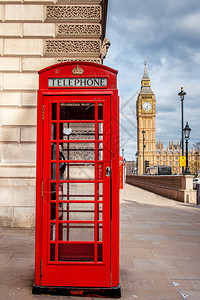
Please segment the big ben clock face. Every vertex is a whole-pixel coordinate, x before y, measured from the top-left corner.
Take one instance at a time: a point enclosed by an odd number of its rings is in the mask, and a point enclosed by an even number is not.
[[[151,110],[152,108],[152,104],[149,102],[144,102],[142,105],[143,110],[147,112]]]

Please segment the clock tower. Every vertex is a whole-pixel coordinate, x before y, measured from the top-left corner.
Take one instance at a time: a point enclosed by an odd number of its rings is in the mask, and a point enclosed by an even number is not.
[[[156,105],[156,101],[155,96],[151,88],[150,78],[147,73],[146,62],[145,63],[144,74],[141,83],[141,87],[140,92],[138,96],[136,104],[137,124],[137,143],[138,165],[138,174],[141,175],[145,174],[145,161],[149,162],[149,166],[153,166],[154,164],[156,150],[155,135],[155,127]]]

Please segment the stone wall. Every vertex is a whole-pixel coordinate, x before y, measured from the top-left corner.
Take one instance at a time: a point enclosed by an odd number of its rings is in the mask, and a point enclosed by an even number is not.
[[[0,116],[0,187],[1,191],[0,202],[0,226],[10,226],[27,227],[34,226],[35,214],[35,180],[36,158],[36,142],[38,71],[43,68],[61,62],[78,60],[102,63],[105,53],[102,49],[106,24],[107,0],[67,0],[63,1],[55,0],[4,0],[0,0]]]
[[[186,203],[190,203],[197,204],[196,193],[197,192],[193,190],[193,176],[188,175],[180,176],[173,175],[165,176],[146,176],[135,175],[131,176],[126,176],[126,182],[132,185],[137,186],[146,190],[153,192],[162,196],[177,200]]]

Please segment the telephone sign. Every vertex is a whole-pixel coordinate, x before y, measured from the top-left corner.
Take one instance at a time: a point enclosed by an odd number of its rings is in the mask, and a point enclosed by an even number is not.
[[[82,62],[69,62],[52,66],[40,71],[38,98],[37,151],[37,179],[36,214],[36,243],[35,266],[35,283],[33,287],[33,294],[39,294],[68,295],[112,297],[116,298],[120,297],[119,275],[119,102],[116,84],[117,71],[101,65]]]
[[[107,78],[49,78],[48,81],[48,86],[51,87],[91,87],[107,87]]]

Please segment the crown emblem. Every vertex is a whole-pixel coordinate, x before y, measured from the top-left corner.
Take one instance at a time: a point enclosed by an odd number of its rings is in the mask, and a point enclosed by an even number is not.
[[[77,67],[72,70],[72,73],[75,75],[82,75],[84,71],[82,68],[77,65]]]

